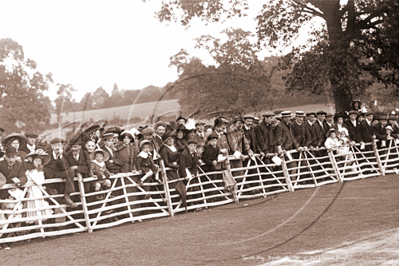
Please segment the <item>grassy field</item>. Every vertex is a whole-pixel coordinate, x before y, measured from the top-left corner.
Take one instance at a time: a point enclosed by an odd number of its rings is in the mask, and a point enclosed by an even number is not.
[[[71,112],[67,114],[63,114],[63,122],[69,121],[70,122],[74,121],[78,119],[87,120],[93,119],[94,121],[102,118],[111,119],[114,117],[118,117],[126,119],[136,117],[143,119],[152,115],[157,103],[158,103],[156,110],[155,115],[158,115],[168,111],[174,111],[172,110],[180,111],[180,106],[177,99],[172,100],[168,100],[157,102],[153,102],[130,105],[110,108],[95,110],[84,111],[75,112]],[[51,114],[50,124],[57,124],[57,117],[55,114]]]
[[[68,236],[17,246],[12,246],[10,250],[1,250],[1,265],[199,265],[362,265],[398,265],[399,255],[399,235],[398,231],[399,209],[399,175],[389,175],[375,178],[332,184],[317,188],[298,190],[264,198],[254,199],[208,209],[197,213],[191,212],[173,217],[149,220],[142,223],[129,224],[88,233]]]

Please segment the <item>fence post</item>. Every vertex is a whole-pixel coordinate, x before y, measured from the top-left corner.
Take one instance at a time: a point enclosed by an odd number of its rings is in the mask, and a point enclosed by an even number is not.
[[[282,161],[282,167],[283,171],[286,181],[288,188],[288,189],[290,192],[294,192],[294,188],[293,188],[289,174],[288,168],[286,162],[285,163],[285,159],[283,156]]]
[[[81,201],[85,219],[88,232],[91,233],[93,232],[90,222],[86,200],[84,186],[82,174],[78,173],[78,180],[80,191]]]
[[[375,139],[373,139],[372,142],[372,146],[378,165],[378,166],[380,170],[380,174],[383,176],[385,176],[385,170],[382,165],[381,159],[379,155]]]
[[[172,216],[170,217],[174,217],[173,205],[172,204],[170,196],[169,186],[167,180],[167,174],[165,168],[164,162],[165,161],[161,160],[161,171],[162,181],[164,185],[165,195],[166,201],[170,215]]]
[[[335,173],[338,178],[339,182],[343,182],[343,179],[338,168],[338,165],[337,164],[332,150],[328,150],[328,154],[330,158],[330,160],[331,162]]]

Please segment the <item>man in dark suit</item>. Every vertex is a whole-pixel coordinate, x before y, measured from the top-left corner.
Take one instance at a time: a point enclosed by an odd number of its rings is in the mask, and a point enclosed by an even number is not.
[[[324,121],[325,136],[326,135],[327,135],[332,127],[333,129],[334,127],[334,115],[330,113],[327,113],[326,118]]]
[[[366,143],[372,142],[374,137],[374,133],[372,125],[373,117],[374,114],[371,112],[367,112],[365,116],[365,118],[360,125],[360,136],[361,144]],[[373,147],[369,146],[367,146],[371,148]]]
[[[116,150],[113,144],[113,133],[105,133],[102,138],[103,138],[104,142],[104,147],[103,145],[102,149],[109,154],[109,159],[105,162],[107,168],[110,173],[116,174],[120,173],[121,166],[123,165],[123,162]]]
[[[395,138],[399,138],[399,126],[397,122],[398,118],[398,117],[394,115],[390,115],[389,118],[389,123],[393,129],[392,136]]]
[[[196,152],[197,141],[194,139],[189,139],[188,142],[187,148],[181,153],[179,159],[180,159],[179,170],[180,177],[189,180],[189,177],[187,176],[187,172],[189,172],[193,178],[190,183],[193,184],[198,184],[198,180],[199,179],[195,178],[198,174],[198,158]],[[190,189],[193,191],[197,191],[197,193],[200,189],[199,186],[195,186]],[[194,199],[200,197],[200,196],[201,195],[197,194],[192,196],[188,199]],[[196,211],[199,211],[203,208],[197,208]]]
[[[160,149],[164,143],[163,142],[162,137],[166,130],[166,123],[161,121],[158,121],[154,126],[155,133],[153,137],[154,142],[156,145],[156,147],[155,148],[157,153],[159,153]]]
[[[324,111],[319,111],[315,114],[317,114],[317,119],[314,124],[317,134],[318,144],[317,146],[320,148],[325,146],[324,145],[326,138],[326,129],[324,124],[326,115],[327,113]],[[327,131],[328,133],[328,130]]]
[[[314,112],[310,112],[306,114],[308,118],[306,122],[305,123],[308,133],[308,137],[304,136],[306,137],[306,141],[305,142],[307,147],[312,151],[317,150],[319,149],[318,142],[318,138],[316,129],[314,123],[315,125],[316,119],[316,115]]]
[[[258,143],[255,130],[254,129],[253,120],[254,122],[254,116],[250,115],[247,115],[243,117],[244,119],[244,123],[243,128],[244,134],[247,139],[250,143],[250,147],[252,151],[256,153],[260,153],[262,151],[261,150]]]
[[[262,152],[258,152],[263,156],[263,155],[272,154],[277,154],[277,148],[275,144],[275,138],[272,125],[272,122],[274,114],[272,113],[267,113],[263,114],[263,120],[259,125],[255,127],[255,130],[257,138],[258,145],[261,151]],[[267,156],[263,159],[266,164],[270,164],[271,162],[271,158]]]
[[[91,161],[90,156],[88,152],[84,150],[82,150],[82,145],[83,143],[80,137],[74,139],[69,143],[71,144],[71,148],[69,152],[65,155],[65,159],[66,159],[70,167],[70,169],[74,170],[75,174],[74,176],[76,177],[78,172],[81,174],[83,178],[85,178],[89,176],[93,176],[92,172],[91,171]],[[89,182],[85,182],[84,184],[86,193],[87,192],[89,192],[90,188],[90,184]]]
[[[50,153],[51,158],[50,162],[44,166],[43,171],[46,179],[56,178],[60,178],[65,179],[65,183],[59,183],[46,186],[51,190],[56,189],[60,192],[64,189],[64,201],[68,207],[76,208],[78,205],[73,202],[70,198],[71,193],[75,192],[74,181],[74,170],[70,169],[68,162],[65,158],[65,154],[63,151],[63,146],[64,140],[61,138],[55,138],[50,141],[51,147]],[[58,191],[53,192],[49,194],[56,194],[59,192]]]
[[[374,134],[379,141],[378,146],[379,148],[387,146],[386,145],[387,135],[385,129],[385,128],[387,125],[388,120],[387,116],[383,115],[378,118],[379,121],[380,122],[373,127]]]
[[[203,142],[205,142],[205,134],[204,129],[205,123],[202,121],[197,121],[195,125],[196,129],[196,134],[195,136],[198,143]]]
[[[25,152],[28,154],[36,151],[37,148],[38,150],[36,143],[38,135],[33,133],[26,133],[25,135],[27,138],[27,143],[18,149]]]
[[[352,109],[349,113],[349,120],[346,120],[344,123],[349,133],[349,138],[353,146],[354,143],[360,143],[361,139],[360,134],[360,127],[356,120],[358,113],[357,111],[353,110]]]
[[[291,133],[294,138],[295,138],[297,143],[298,143],[299,147],[308,147],[309,143],[306,142],[310,140],[310,134],[303,120],[304,116],[305,118],[304,112],[300,111],[297,111],[296,114],[295,121],[291,123]]]
[[[25,174],[26,170],[22,162],[20,162],[16,159],[18,154],[15,147],[10,146],[6,148],[4,160],[0,161],[0,172],[2,183],[10,184],[14,184],[18,186],[22,186],[28,181]],[[0,198],[4,199],[9,197],[7,190],[0,190]]]

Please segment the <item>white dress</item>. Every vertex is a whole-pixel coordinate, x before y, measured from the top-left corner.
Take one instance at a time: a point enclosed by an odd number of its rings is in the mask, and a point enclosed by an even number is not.
[[[27,216],[33,219],[26,222],[28,223],[34,223],[39,220],[46,220],[47,218],[43,219],[39,219],[39,217],[51,215],[53,212],[49,206],[49,203],[43,199],[39,199],[43,196],[43,194],[39,187],[41,187],[45,179],[43,171],[39,171],[36,169],[26,171],[26,176],[28,180],[27,184],[29,187],[27,191],[27,198],[40,198],[35,200],[31,200],[27,201],[26,207],[29,209],[41,209],[43,210],[31,211],[27,211]]]

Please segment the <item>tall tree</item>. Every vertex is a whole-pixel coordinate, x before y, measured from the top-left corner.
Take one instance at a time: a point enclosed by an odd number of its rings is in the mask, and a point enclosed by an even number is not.
[[[75,90],[70,83],[66,85],[64,84],[57,84],[59,87],[57,91],[57,95],[58,95],[55,101],[55,109],[59,126],[61,126],[62,122],[62,113],[64,113],[68,114],[69,111],[73,110],[72,93],[77,90]]]
[[[36,70],[37,65],[35,61],[25,58],[22,46],[11,39],[0,39],[0,114],[2,126],[10,133],[20,131],[31,131],[40,132],[49,124],[50,114],[47,106],[48,102],[48,98],[43,96],[43,91],[48,90],[49,84],[52,80],[51,73],[47,74],[42,74]]]
[[[274,0],[266,2],[256,19],[258,23],[257,34],[259,45],[275,48],[281,45],[290,46],[303,27],[313,22],[323,27],[311,29],[311,40],[308,44],[307,49],[294,48],[292,52],[288,54],[282,62],[281,67],[292,69],[292,73],[286,78],[288,90],[307,91],[318,94],[327,89],[333,94],[337,111],[349,109],[353,94],[359,95],[363,93],[368,84],[359,77],[365,71],[369,71],[375,77],[382,79],[381,70],[390,70],[393,74],[392,68],[398,69],[397,64],[392,63],[389,53],[394,52],[387,47],[395,38],[395,29],[391,27],[393,21],[397,21],[399,2],[390,0]],[[198,17],[207,22],[215,22],[235,16],[241,16],[248,7],[247,0],[234,0],[230,1],[216,0],[211,1],[201,0],[196,1],[186,0],[171,0],[163,2],[163,6],[157,14],[160,21],[179,22],[187,27],[193,18]],[[383,81],[393,84],[392,80],[386,79]],[[380,55],[385,53],[385,59]],[[375,60],[374,56],[381,60]]]

